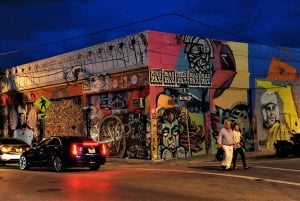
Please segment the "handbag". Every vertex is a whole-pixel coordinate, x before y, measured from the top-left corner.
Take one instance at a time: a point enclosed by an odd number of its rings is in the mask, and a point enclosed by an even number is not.
[[[222,161],[224,157],[224,150],[222,148],[218,148],[217,152],[215,156],[218,161]]]

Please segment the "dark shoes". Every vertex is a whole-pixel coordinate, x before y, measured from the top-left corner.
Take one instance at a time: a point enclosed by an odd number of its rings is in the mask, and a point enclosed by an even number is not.
[[[225,166],[221,166],[222,169],[226,171],[232,171],[232,168],[228,168]]]
[[[246,169],[244,170],[251,168],[248,166],[244,166],[243,169]],[[236,167],[233,167],[234,170],[238,170],[240,168]]]

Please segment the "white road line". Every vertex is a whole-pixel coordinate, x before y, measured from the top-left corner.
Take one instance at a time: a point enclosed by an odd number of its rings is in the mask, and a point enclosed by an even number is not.
[[[183,173],[181,172],[188,173],[198,174],[209,175],[231,177],[244,179],[260,181],[276,183],[282,184],[286,184],[295,186],[299,186],[300,188],[300,183],[284,181],[282,180],[264,179],[265,178],[253,177],[249,176],[237,175],[228,174],[212,172],[197,171],[185,170],[176,170],[152,169],[146,168],[148,169],[141,168],[139,168],[135,170],[150,171],[155,171],[172,172],[176,172]]]
[[[300,170],[291,169],[279,168],[270,167],[262,166],[251,166],[253,167],[265,169],[280,170],[287,171],[296,172],[300,172]]]

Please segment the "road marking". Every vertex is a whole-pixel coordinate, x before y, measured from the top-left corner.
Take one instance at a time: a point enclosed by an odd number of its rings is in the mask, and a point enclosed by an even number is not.
[[[296,172],[300,172],[300,170],[289,169],[281,168],[268,167],[264,166],[251,166],[253,167],[265,169],[280,170],[287,171]]]
[[[141,168],[137,168],[137,170],[148,171],[155,171],[172,172],[176,172],[183,173],[181,172],[197,174],[220,176],[231,177],[245,179],[259,181],[271,182],[273,183],[286,184],[296,186],[300,186],[300,183],[292,182],[285,181],[281,180],[268,179],[256,177],[247,176],[239,175],[235,175],[222,173],[210,172],[199,171],[183,170],[168,170],[160,169],[146,168],[148,169]],[[265,168],[267,168],[266,166]]]

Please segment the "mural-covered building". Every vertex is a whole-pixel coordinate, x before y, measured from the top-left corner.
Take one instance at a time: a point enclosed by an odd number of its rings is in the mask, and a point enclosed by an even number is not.
[[[179,35],[152,31],[144,31],[108,42],[7,69],[6,74],[1,77],[1,110],[0,135],[5,136],[26,138],[28,143],[52,135],[87,135],[98,141],[105,142],[110,146],[111,155],[122,157],[150,159],[164,159],[186,157],[216,152],[216,136],[225,119],[230,119],[239,124],[245,137],[245,147],[246,151],[261,150],[274,150],[273,143],[278,139],[289,139],[289,132],[299,132],[299,97],[297,68],[299,64],[298,58],[300,53],[299,49],[272,47],[254,44],[215,40],[194,36]]]

